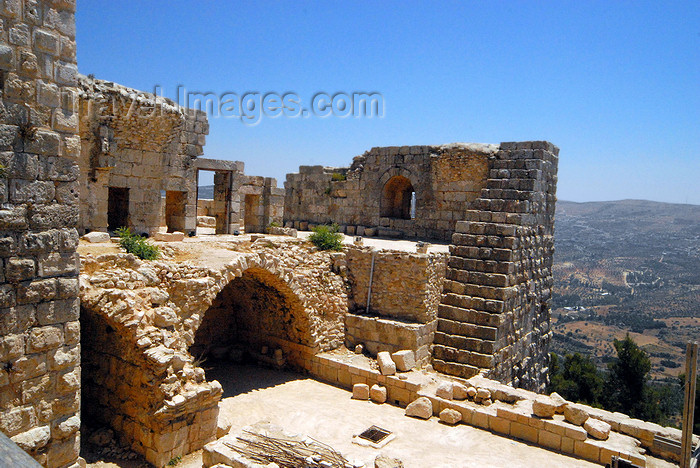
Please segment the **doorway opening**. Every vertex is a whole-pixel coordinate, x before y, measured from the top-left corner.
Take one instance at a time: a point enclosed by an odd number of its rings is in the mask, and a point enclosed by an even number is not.
[[[174,232],[176,231],[185,232],[185,217],[186,211],[187,193],[182,191],[166,191],[165,196],[165,217],[167,229],[168,232]]]
[[[108,230],[112,232],[121,227],[129,227],[129,188],[113,187],[108,187],[108,211],[107,215],[108,219]]]
[[[264,232],[264,227],[262,221],[262,213],[260,213],[260,195],[246,194],[244,200],[244,228],[246,233],[259,232]]]
[[[415,215],[416,205],[415,206],[416,195],[415,191],[410,181],[407,177],[397,175],[390,178],[383,187],[381,202],[381,216],[386,217],[400,219],[415,219]]]

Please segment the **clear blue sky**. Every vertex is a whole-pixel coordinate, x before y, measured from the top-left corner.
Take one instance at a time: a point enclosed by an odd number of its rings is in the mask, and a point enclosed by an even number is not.
[[[277,177],[280,187],[287,172],[296,172],[300,164],[349,165],[353,157],[374,146],[434,144],[462,141],[495,143],[518,140],[549,140],[561,147],[558,198],[579,201],[638,198],[700,205],[700,1],[587,1],[459,2],[365,1],[327,2],[79,0],[77,11],[78,65],[81,72],[150,92],[158,85],[174,99],[177,86],[220,94],[228,92],[295,92],[305,101],[318,92],[381,92],[385,102],[384,118],[264,118],[254,127],[237,119],[213,118],[204,157],[245,161],[247,174]]]

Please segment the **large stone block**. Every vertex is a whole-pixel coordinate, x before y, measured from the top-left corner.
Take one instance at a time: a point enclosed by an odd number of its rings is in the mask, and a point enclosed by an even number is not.
[[[396,352],[391,355],[392,359],[396,365],[397,370],[403,372],[409,371],[416,366],[415,357],[414,351],[410,350],[402,350]]]
[[[391,353],[384,351],[377,354],[377,362],[379,366],[380,372],[384,375],[392,375],[396,373],[396,366],[391,357]]]
[[[431,400],[426,397],[420,397],[414,401],[407,406],[405,410],[405,415],[422,419],[429,419],[433,414],[433,408]]]

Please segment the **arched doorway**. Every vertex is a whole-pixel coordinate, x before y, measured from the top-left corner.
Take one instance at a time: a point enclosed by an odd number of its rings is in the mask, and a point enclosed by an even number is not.
[[[250,268],[226,285],[212,302],[195,334],[193,344],[189,347],[190,354],[203,363],[207,380],[219,380],[223,385],[225,397],[242,391],[240,379],[228,386],[226,376],[231,364],[262,365],[278,368],[289,367],[289,348],[298,345],[308,345],[310,338],[310,328],[301,302],[285,282],[267,270]],[[242,369],[237,369],[237,373],[248,372]]]
[[[389,179],[383,187],[381,203],[381,216],[385,217],[401,219],[414,219],[415,215],[415,191],[410,181],[406,176],[396,175]]]

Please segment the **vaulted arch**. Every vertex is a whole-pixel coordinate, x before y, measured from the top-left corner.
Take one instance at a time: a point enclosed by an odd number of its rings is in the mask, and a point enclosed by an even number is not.
[[[243,350],[248,349],[256,351],[265,346],[273,348],[284,342],[308,346],[311,340],[309,319],[299,298],[283,280],[265,269],[253,267],[243,271],[241,275],[234,278],[218,293],[204,314],[194,336],[194,341],[190,348],[190,353],[195,356],[208,355],[219,348],[236,349]]]
[[[396,218],[401,219],[413,219],[415,211],[415,190],[410,180],[406,177],[402,175],[394,175],[387,180],[382,189],[382,194],[380,208],[382,217]]]

